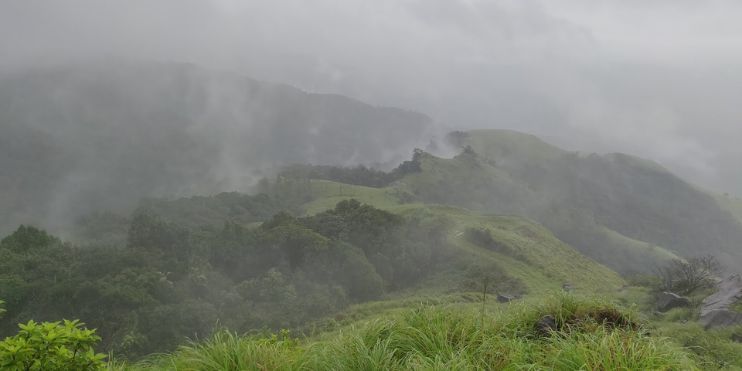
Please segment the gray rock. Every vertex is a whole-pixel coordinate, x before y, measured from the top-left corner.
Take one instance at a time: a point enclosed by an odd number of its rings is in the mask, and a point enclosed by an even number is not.
[[[724,327],[737,325],[742,323],[742,313],[737,312],[725,309],[719,309],[708,312],[703,316],[699,320],[706,330],[707,329],[718,327]]]
[[[511,301],[514,300],[514,297],[506,295],[498,294],[497,297],[497,301],[500,303],[506,303]]]
[[[737,325],[742,323],[742,313],[730,310],[731,306],[742,299],[742,278],[738,275],[733,275],[717,283],[717,292],[704,299],[700,313],[700,322],[706,328]]]
[[[535,329],[538,334],[542,336],[548,336],[552,332],[557,330],[557,326],[556,319],[551,315],[546,315],[539,320],[535,325]]]
[[[733,275],[717,283],[717,291],[703,300],[701,311],[701,316],[716,310],[728,309],[733,304],[742,299],[742,278],[738,275]]]
[[[664,292],[659,294],[657,298],[657,309],[661,312],[665,312],[670,310],[674,308],[687,307],[691,305],[691,303],[689,299],[676,294],[671,292]]]

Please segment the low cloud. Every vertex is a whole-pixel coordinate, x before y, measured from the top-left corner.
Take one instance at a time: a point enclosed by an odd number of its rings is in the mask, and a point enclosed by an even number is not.
[[[40,64],[66,63],[113,55],[136,59],[191,62],[208,68],[228,70],[260,79],[288,83],[306,90],[345,94],[374,104],[400,106],[428,113],[444,128],[509,128],[536,133],[567,147],[588,151],[623,151],[649,157],[707,187],[742,194],[742,180],[735,168],[742,158],[736,142],[742,133],[742,107],[736,101],[742,81],[742,23],[742,3],[731,1],[643,1],[427,0],[332,0],[197,1],[193,0],[127,1],[72,0],[63,2],[8,0],[0,14],[0,67],[9,72]]]

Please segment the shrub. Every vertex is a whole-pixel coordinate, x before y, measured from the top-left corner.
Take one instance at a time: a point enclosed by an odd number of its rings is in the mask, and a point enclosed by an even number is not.
[[[96,353],[93,348],[100,339],[93,330],[84,329],[82,322],[65,320],[64,322],[51,322],[37,323],[33,321],[19,325],[20,329],[19,333],[0,342],[0,369],[11,371],[21,370],[28,371],[60,371],[77,370],[81,371],[96,370],[102,370],[105,365],[104,359],[105,355]]]
[[[710,255],[690,259],[686,261],[677,259],[673,260],[663,267],[658,268],[657,271],[660,281],[658,288],[662,291],[670,291],[682,294],[689,294],[699,289],[712,287],[714,283],[714,277],[720,272],[720,266],[717,260]]]

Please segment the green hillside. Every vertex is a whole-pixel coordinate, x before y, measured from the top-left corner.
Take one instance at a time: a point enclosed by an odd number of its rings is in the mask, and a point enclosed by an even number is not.
[[[84,340],[113,359],[107,368],[124,370],[363,369],[704,369],[742,366],[738,346],[730,340],[736,330],[708,331],[684,322],[694,321],[707,286],[692,292],[690,307],[657,314],[652,300],[657,278],[625,279],[626,274],[646,272],[667,261],[709,253],[734,264],[740,253],[734,246],[739,221],[731,215],[738,210],[732,199],[714,198],[668,173],[658,165],[623,155],[583,155],[565,152],[530,136],[501,130],[452,134],[451,140],[463,149],[450,160],[415,150],[412,160],[387,173],[362,167],[293,166],[257,184],[255,194],[229,193],[168,199],[145,199],[130,213],[122,215],[101,210],[80,219],[59,238],[33,226],[21,226],[0,241],[0,297],[4,302],[0,320],[0,335],[9,336],[0,350],[0,360],[26,344],[16,324],[69,318],[80,318],[102,338]],[[37,331],[75,332],[77,328],[58,329],[48,322]],[[553,321],[553,328],[539,330],[544,321]],[[678,338],[668,342],[661,334]]]
[[[450,204],[486,213],[521,215],[534,219],[553,231],[558,237],[587,255],[623,273],[647,272],[663,261],[676,256],[687,257],[711,254],[731,264],[742,262],[742,225],[710,195],[683,181],[654,163],[622,154],[586,155],[561,150],[533,136],[509,131],[482,130],[452,133],[448,139],[463,152],[450,159],[439,158],[429,154],[422,156],[422,171],[405,177],[395,187],[413,194],[418,201]]]
[[[344,199],[352,198],[386,210],[404,215],[411,215],[425,213],[444,217],[454,223],[448,235],[449,241],[458,248],[457,253],[460,257],[465,257],[472,262],[489,262],[500,265],[510,275],[522,280],[534,292],[542,293],[549,290],[560,289],[563,284],[569,284],[590,293],[614,291],[624,283],[615,272],[581,254],[555,237],[550,231],[534,222],[516,216],[487,216],[465,209],[447,206],[416,203],[402,203],[399,199],[401,192],[395,188],[375,188],[344,184],[323,180],[313,180],[310,185],[316,199],[304,205],[302,209],[309,214],[313,214]],[[496,242],[509,248],[507,253],[494,251],[475,245],[466,239],[465,231],[472,228],[488,230]],[[452,271],[457,271],[464,267],[457,267]],[[658,255],[663,253],[657,250]]]

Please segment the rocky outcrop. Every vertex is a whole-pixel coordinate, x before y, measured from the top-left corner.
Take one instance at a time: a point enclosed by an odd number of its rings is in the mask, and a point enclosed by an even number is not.
[[[742,299],[742,278],[735,274],[719,282],[717,286],[717,292],[703,300],[703,302],[700,314],[700,322],[705,328],[709,328],[742,324],[742,313],[731,310],[732,305]]]
[[[661,312],[665,312],[675,308],[686,307],[690,306],[691,304],[689,299],[671,292],[663,292],[657,296],[657,310]]]
[[[716,327],[722,327],[733,326],[737,325],[742,324],[742,313],[726,309],[721,309],[717,310],[713,310],[700,317],[699,321],[703,325],[705,329],[708,329]]]
[[[515,297],[507,295],[499,294],[497,296],[497,301],[500,303],[506,303],[510,302],[515,299]]]

